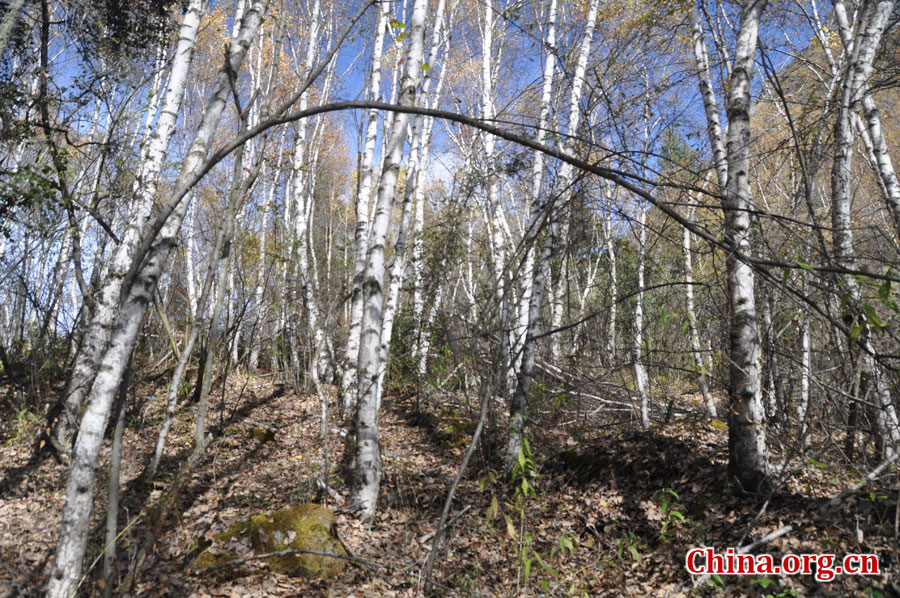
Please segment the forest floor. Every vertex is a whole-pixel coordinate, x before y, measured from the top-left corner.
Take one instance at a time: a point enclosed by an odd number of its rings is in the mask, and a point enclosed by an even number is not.
[[[555,413],[553,421],[534,418],[532,443],[537,474],[527,495],[501,481],[476,456],[458,492],[451,513],[465,512],[454,521],[434,576],[445,594],[464,596],[866,596],[896,596],[898,577],[895,528],[897,489],[882,479],[864,487],[835,507],[823,507],[827,500],[857,482],[865,472],[807,457],[792,456],[785,446],[774,451],[789,480],[760,513],[761,504],[731,494],[726,475],[727,435],[723,422],[688,415],[643,434],[631,424],[610,425],[575,414],[565,423]],[[386,398],[381,420],[385,471],[378,518],[363,526],[330,497],[327,504],[336,511],[336,529],[356,557],[338,578],[328,582],[294,578],[270,571],[262,560],[214,571],[193,571],[191,558],[198,539],[218,533],[242,517],[282,509],[318,499],[315,479],[321,475],[320,408],[316,397],[302,397],[261,378],[232,377],[226,393],[218,392],[212,400],[210,421],[218,437],[185,485],[174,512],[167,518],[132,595],[144,597],[336,596],[421,596],[421,574],[446,494],[459,466],[478,405],[451,405],[417,409],[412,399]],[[64,502],[66,467],[51,460],[29,462],[38,421],[26,414],[5,413],[0,426],[0,598],[38,594],[49,569]],[[878,553],[882,575],[837,577],[827,584],[810,576],[724,576],[695,589],[685,567],[685,553],[694,546],[713,546],[719,551],[758,539],[791,522],[797,529],[760,549],[775,554]],[[173,432],[158,481],[148,493],[132,488],[152,448],[163,407],[158,396],[141,412],[129,413],[124,443],[122,525],[161,497],[190,451],[193,440],[190,414],[182,412]],[[331,434],[329,483],[346,498],[349,493],[344,441]],[[121,535],[120,558],[131,556],[150,527],[146,515]],[[91,552],[100,553],[106,491],[98,493]],[[87,595],[103,595],[98,565],[86,573],[82,588]],[[263,426],[275,430],[275,439],[264,442],[251,437],[250,428]],[[97,487],[106,488],[107,470],[101,466]],[[333,413],[331,428],[341,426]],[[108,463],[108,446],[101,462]]]

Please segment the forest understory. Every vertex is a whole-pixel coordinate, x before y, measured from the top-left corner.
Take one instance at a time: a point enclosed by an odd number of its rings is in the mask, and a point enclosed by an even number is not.
[[[311,596],[619,596],[900,597],[900,188],[895,157],[900,143],[900,0],[0,0],[0,598]],[[727,555],[815,566],[794,575],[694,571],[701,546],[706,561]],[[850,576],[852,560],[875,571]]]
[[[896,481],[877,477],[830,508],[826,502],[858,484],[866,472],[800,455],[790,447],[772,446],[773,470],[783,473],[784,483],[764,506],[735,495],[727,480],[727,432],[724,423],[703,414],[698,397],[686,393],[669,403],[669,418],[643,433],[636,417],[624,424],[575,401],[546,410],[535,404],[533,495],[511,487],[478,452],[455,497],[448,536],[434,574],[439,594],[457,596],[897,596]],[[320,491],[316,483],[322,472],[319,399],[295,393],[269,377],[232,376],[225,391],[214,389],[209,422],[216,439],[187,480],[155,543],[131,595],[144,597],[339,596],[421,596],[422,573],[447,491],[468,443],[477,407],[456,397],[438,405],[416,405],[413,392],[386,397],[382,417],[384,477],[377,518],[363,524],[346,509],[350,489],[341,419],[332,412],[329,484],[339,500]],[[38,595],[50,568],[64,495],[66,467],[50,459],[31,461],[37,418],[26,413],[4,415],[0,432],[0,598]],[[269,570],[266,561],[251,561],[232,567],[202,570],[192,567],[199,538],[211,538],[242,518],[319,500],[335,511],[336,531],[353,555],[340,575],[329,581],[292,577]],[[165,413],[156,388],[140,387],[144,408],[128,414],[121,477],[124,496],[120,559],[127,562],[156,521],[152,509],[172,484],[192,444],[192,417],[182,408],[156,482],[148,492],[134,487],[153,448],[155,428]],[[758,549],[779,556],[788,553],[878,553],[881,576],[839,576],[826,584],[809,576],[720,576],[696,587],[685,568],[685,553],[694,546],[724,548],[748,544],[790,524],[796,529]],[[97,497],[89,555],[101,551],[105,502]],[[96,560],[84,573],[82,592],[101,597],[104,587]],[[825,452],[835,439],[815,437],[813,446]],[[100,463],[108,461],[107,442]]]

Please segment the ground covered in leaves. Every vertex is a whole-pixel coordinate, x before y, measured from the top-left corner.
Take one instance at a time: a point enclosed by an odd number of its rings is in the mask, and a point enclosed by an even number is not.
[[[465,596],[863,596],[897,595],[896,477],[884,476],[834,507],[823,507],[827,500],[857,482],[864,473],[817,458],[799,456],[788,447],[775,447],[785,485],[764,505],[732,494],[726,475],[727,434],[723,422],[687,415],[646,433],[575,416],[566,422],[535,421],[525,483],[507,484],[479,457],[474,458],[450,512],[456,515],[434,577],[439,594]],[[378,517],[369,524],[360,524],[348,509],[350,436],[343,432],[337,414],[331,414],[327,460],[320,434],[320,402],[313,396],[301,396],[264,378],[235,378],[214,398],[210,421],[217,438],[180,493],[176,508],[165,520],[131,595],[144,597],[337,596],[421,596],[423,570],[446,493],[455,475],[477,415],[477,405],[417,405],[409,396],[386,399],[381,420],[385,474]],[[32,442],[40,427],[36,419],[25,413],[4,413],[0,427],[0,598],[38,594],[48,572],[63,505],[66,468],[50,459],[31,461]],[[191,568],[200,540],[221,533],[239,518],[322,500],[336,512],[336,530],[354,557],[333,581],[305,580],[270,571],[263,560],[203,572]],[[760,549],[778,556],[788,553],[878,553],[883,574],[863,577],[841,576],[826,584],[809,577],[717,577],[696,588],[684,567],[686,552],[693,546],[713,546],[719,551],[758,539],[790,523],[797,529]],[[123,564],[134,554],[154,523],[153,511],[190,451],[193,439],[189,408],[180,413],[161,472],[151,489],[137,487],[137,479],[152,449],[164,405],[150,390],[130,413],[124,443],[122,533],[119,555]],[[100,554],[106,500],[97,497],[91,555]],[[85,595],[103,595],[98,563],[92,558],[82,586]],[[324,461],[330,473],[328,483],[340,498],[320,490]],[[98,487],[106,487],[106,468],[100,468]]]

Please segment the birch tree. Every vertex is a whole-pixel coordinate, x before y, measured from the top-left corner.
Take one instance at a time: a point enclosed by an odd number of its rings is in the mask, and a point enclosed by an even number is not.
[[[834,157],[831,175],[832,223],[835,262],[845,268],[853,270],[856,264],[851,214],[852,114],[857,113],[865,93],[865,82],[871,73],[875,54],[880,43],[889,17],[893,10],[893,2],[865,3],[860,10],[857,39],[846,50],[848,54],[843,73],[837,116],[834,127]],[[850,340],[860,343],[860,357],[873,392],[877,411],[876,420],[882,437],[884,454],[889,458],[900,448],[900,424],[890,393],[885,374],[875,360],[876,349],[868,329],[873,325],[860,311],[861,294],[858,282],[853,276],[843,276],[843,285],[849,295],[852,313],[850,317],[856,330],[856,340],[851,329]]]
[[[96,375],[87,397],[87,408],[80,425],[68,478],[65,507],[53,566],[47,588],[49,598],[68,598],[75,595],[81,574],[82,564],[87,544],[98,454],[114,394],[122,377],[128,356],[133,348],[146,307],[173,246],[188,207],[181,201],[165,222],[160,239],[154,244],[127,295],[110,334],[110,341],[100,357]],[[229,50],[226,65],[219,71],[201,123],[175,185],[182,200],[189,180],[195,177],[205,158],[231,90],[231,74],[238,72],[249,47],[255,36],[264,12],[263,1],[252,0],[241,21],[234,24],[240,29]]]
[[[424,202],[425,184],[425,170],[428,159],[433,120],[420,115],[414,119],[410,134],[412,139],[406,171],[407,175],[399,229],[394,248],[394,259],[391,267],[390,282],[382,322],[381,341],[382,363],[388,363],[394,320],[398,307],[400,289],[403,284],[407,263],[407,245],[410,234],[415,234],[413,217],[413,210],[418,211]],[[429,65],[422,76],[420,96],[429,107],[435,108],[440,101],[446,69],[446,65],[442,68],[433,97],[429,97],[432,78],[432,72],[436,69],[438,54],[442,44],[443,26],[446,0],[439,0],[435,12],[435,22],[432,32],[431,46],[424,65]],[[384,380],[387,370],[386,365],[381,371],[378,383],[378,396],[382,393]],[[448,56],[445,48],[444,57]]]
[[[352,293],[350,303],[348,338],[346,348],[346,362],[342,382],[343,409],[345,414],[350,414],[355,406],[357,389],[359,346],[363,313],[363,294],[362,285],[368,249],[368,216],[371,202],[370,198],[373,178],[374,151],[377,138],[378,112],[372,108],[366,111],[364,146],[359,167],[360,179],[354,204],[356,224],[354,236],[353,251],[354,264]],[[385,33],[387,28],[391,4],[387,2],[382,2],[376,22],[375,37],[372,53],[368,87],[366,93],[369,100],[378,102],[381,98],[381,72]]]
[[[705,362],[702,357],[702,351],[698,329],[693,287],[694,283],[692,248],[692,233],[685,226],[682,230],[682,251],[685,282],[685,306],[693,365],[697,372],[698,383],[707,411],[712,418],[717,416],[715,403],[709,388],[708,382],[706,377]],[[688,208],[687,219],[693,222],[696,206],[693,202]]]
[[[82,405],[89,391],[101,355],[108,343],[123,291],[123,282],[130,268],[141,239],[142,233],[150,216],[157,188],[159,175],[168,146],[174,133],[185,90],[185,86],[201,18],[202,0],[190,0],[179,33],[163,106],[154,133],[138,168],[139,175],[134,190],[136,198],[129,222],[110,261],[110,267],[96,301],[91,322],[87,327],[66,388],[64,407],[54,432],[55,448],[63,455],[69,454]]]
[[[359,505],[361,518],[368,520],[375,516],[382,472],[382,466],[378,428],[378,412],[380,401],[378,381],[381,369],[387,366],[381,362],[381,337],[385,274],[385,248],[391,210],[410,117],[408,113],[398,112],[394,115],[377,194],[374,217],[368,246],[363,284],[363,310],[358,361],[358,391],[356,425],[356,461],[352,502]],[[409,44],[405,60],[405,68],[397,103],[402,107],[414,106],[424,52],[424,32],[427,4],[425,0],[415,0],[408,28]]]
[[[536,138],[542,140],[547,136],[550,118],[550,111],[555,73],[555,65],[557,49],[556,40],[557,0],[550,0],[547,10],[545,29],[547,33],[542,45],[544,60],[540,108]],[[513,337],[512,351],[516,367],[510,369],[510,374],[515,374],[519,369],[521,363],[522,349],[528,326],[529,313],[534,274],[535,248],[530,243],[525,249],[526,253],[523,265],[522,280],[522,287],[516,324]],[[533,155],[530,196],[526,205],[526,213],[532,213],[535,205],[539,205],[544,175],[544,154],[536,150]],[[510,376],[510,386],[514,389],[515,377]]]
[[[884,192],[887,207],[897,234],[900,234],[900,184],[894,167],[890,149],[886,141],[880,111],[871,92],[867,79],[858,80],[859,88],[855,93],[862,97],[854,97],[852,101],[861,103],[865,117],[865,121],[871,142],[871,149]],[[877,3],[867,29],[864,22],[859,25],[860,43],[867,41],[863,36],[882,36],[896,3],[892,1],[882,1]],[[839,0],[834,3],[834,12],[845,53],[851,53],[855,43],[852,37],[852,29],[847,13],[845,3]],[[874,4],[866,1],[865,8]],[[873,52],[874,60],[874,51],[879,46],[876,42]]]
[[[761,397],[759,354],[760,347],[755,300],[755,273],[745,259],[751,255],[750,214],[751,205],[749,180],[751,84],[761,16],[767,4],[766,0],[742,0],[739,25],[725,104],[728,118],[727,141],[719,121],[719,110],[712,82],[702,26],[695,5],[691,13],[696,71],[706,112],[708,131],[719,188],[722,193],[725,216],[725,240],[733,250],[726,260],[729,304],[731,314],[729,345],[730,369],[729,394],[729,472],[745,492],[764,493],[769,487],[769,478],[764,415]]]
[[[527,398],[530,390],[537,349],[537,338],[540,332],[541,312],[544,291],[549,274],[551,258],[555,249],[550,239],[545,239],[539,262],[535,266],[529,306],[528,328],[522,350],[522,360],[515,390],[510,403],[509,432],[505,460],[507,471],[511,471],[522,449],[525,429]],[[598,12],[600,4],[599,0],[590,1],[585,29],[573,77],[567,126],[568,131],[573,136],[577,130],[580,116],[579,105]],[[557,184],[559,197],[549,198],[543,205],[535,204],[530,228],[533,242],[543,222],[549,233],[557,224],[556,220],[571,195],[573,168],[568,162],[561,166]],[[562,206],[554,205],[560,201]]]
[[[734,254],[729,254],[726,262],[731,319],[730,330],[730,406],[729,427],[730,471],[744,491],[758,494],[766,491],[770,487],[764,413],[761,401],[759,356],[759,339],[754,291],[755,275],[752,267]],[[740,21],[726,104],[728,116],[727,151],[728,161],[727,182],[724,190],[725,238],[731,248],[745,256],[751,256],[750,212],[751,203],[749,182],[751,83],[761,15],[766,5],[766,0],[742,0]]]

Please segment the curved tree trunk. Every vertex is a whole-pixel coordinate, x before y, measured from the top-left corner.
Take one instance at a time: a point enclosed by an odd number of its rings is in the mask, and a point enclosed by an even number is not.
[[[139,176],[135,185],[136,199],[130,221],[110,262],[110,269],[98,294],[91,321],[85,332],[81,348],[77,355],[67,387],[63,411],[54,432],[54,443],[58,451],[65,456],[69,453],[81,408],[97,370],[98,362],[108,342],[118,311],[124,281],[141,241],[141,237],[155,200],[158,178],[167,149],[174,132],[184,93],[188,71],[193,53],[201,16],[202,0],[190,0],[179,34],[166,95],[156,129],[138,168]]]
[[[87,544],[98,456],[114,393],[122,377],[128,357],[133,349],[144,314],[171,250],[176,244],[176,239],[188,206],[181,201],[166,221],[159,240],[154,244],[127,295],[110,334],[110,340],[99,361],[97,372],[87,398],[87,407],[80,426],[67,483],[66,500],[56,553],[47,588],[48,598],[71,598],[77,591]],[[230,47],[227,67],[219,71],[202,120],[180,172],[175,188],[182,198],[189,183],[203,164],[231,91],[229,71],[235,73],[239,71],[245,55],[257,32],[264,8],[262,0],[253,0],[240,25],[240,32]]]

